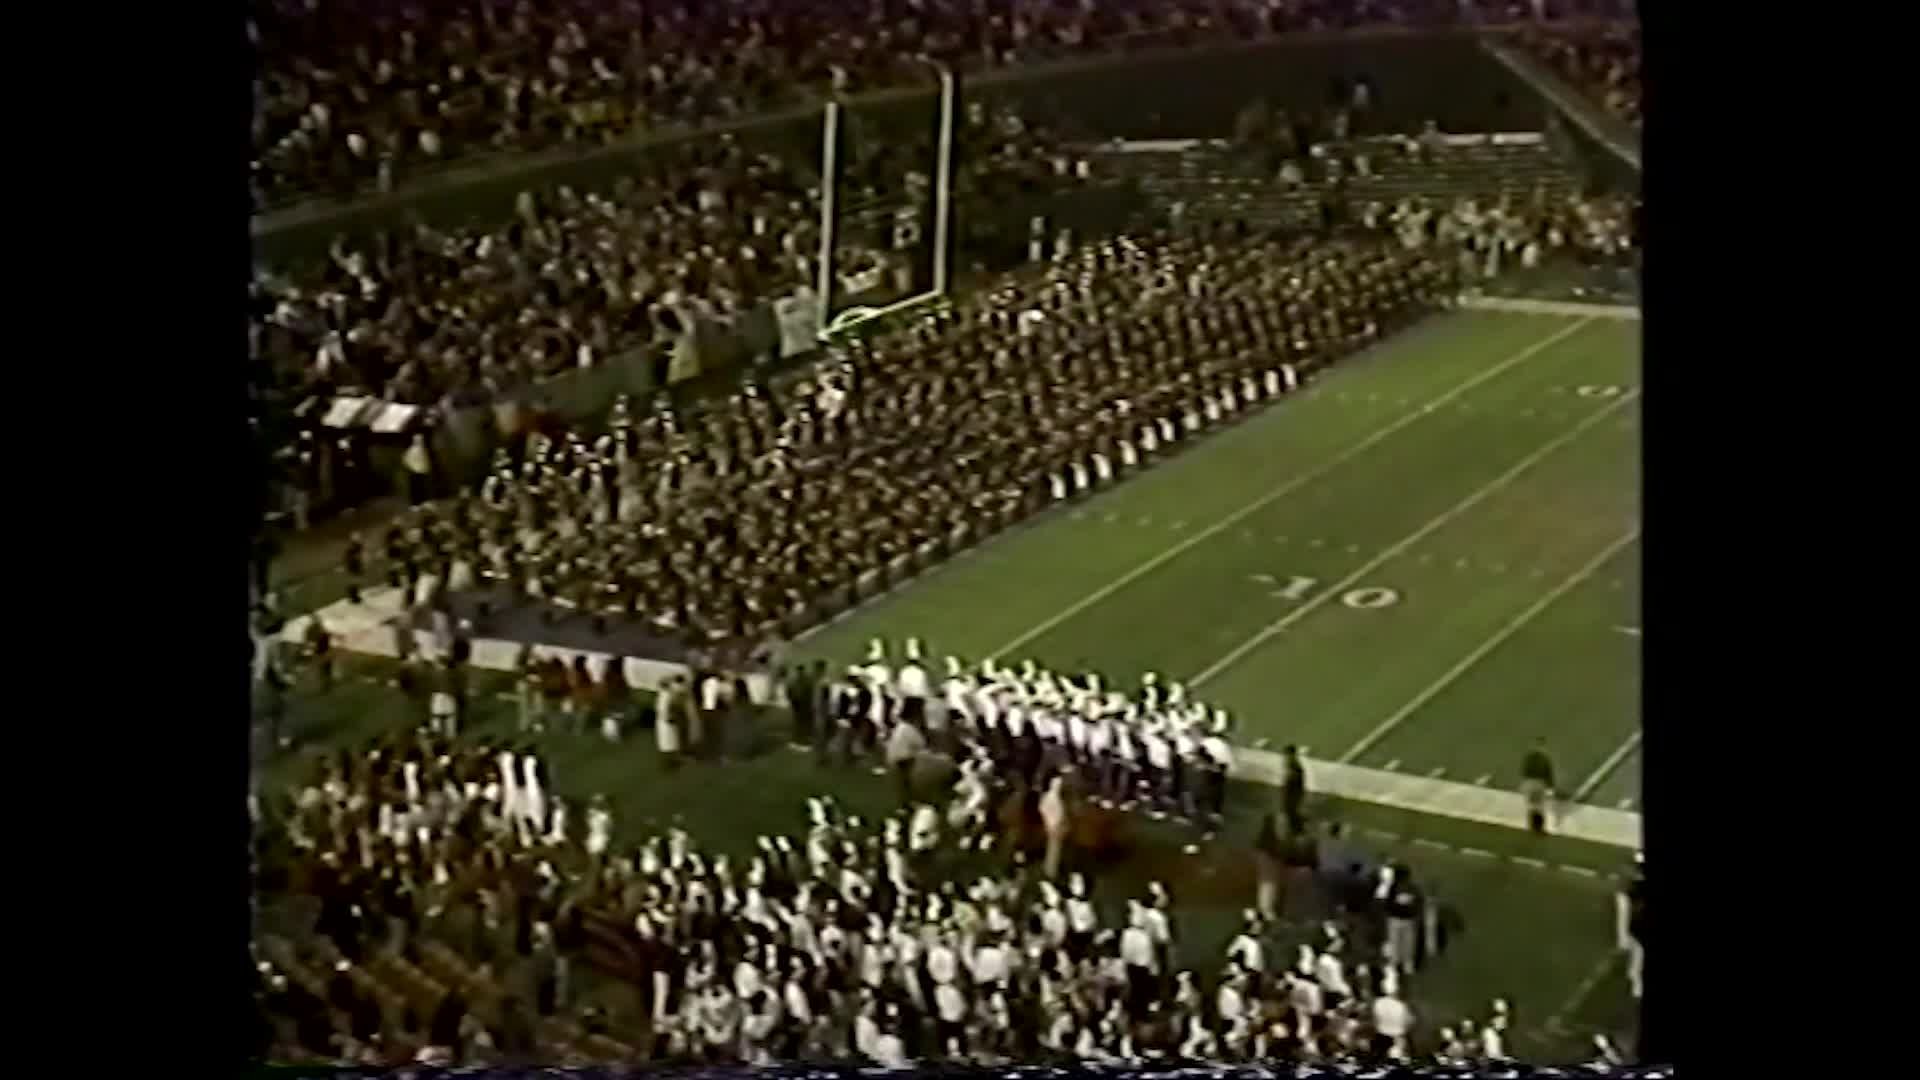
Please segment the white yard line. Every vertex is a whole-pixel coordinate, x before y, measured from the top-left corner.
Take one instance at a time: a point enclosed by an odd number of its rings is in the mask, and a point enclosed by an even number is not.
[[[1607,954],[1576,987],[1559,1010],[1548,1019],[1544,1026],[1548,1030],[1565,1030],[1566,1019],[1578,1010],[1621,960],[1618,949],[1610,949]]]
[[[1505,487],[1535,465],[1601,421],[1613,410],[1636,399],[1638,390],[1621,396],[1522,459],[1509,469],[1459,502],[1270,625],[1213,664],[1187,680],[1190,689],[1198,689],[1266,642],[1349,589],[1364,577]],[[1353,760],[1349,753],[1342,761]]]
[[[1642,731],[1636,730],[1598,766],[1595,770],[1574,792],[1570,799],[1575,802],[1583,802],[1602,784],[1621,763],[1639,747],[1642,739]]]
[[[1568,338],[1595,320],[1588,316],[1561,329],[1466,380],[1329,459],[1299,475],[1210,526],[1188,537],[994,650],[987,658],[997,658],[1025,645],[1103,601],[1187,551],[1221,533],[1270,504],[1326,474],[1462,394]]]
[[[1458,679],[1462,675],[1526,625],[1566,593],[1588,578],[1617,553],[1638,539],[1641,530],[1635,526],[1509,622],[1404,706],[1386,719],[1341,756],[1340,762],[1352,762]]]

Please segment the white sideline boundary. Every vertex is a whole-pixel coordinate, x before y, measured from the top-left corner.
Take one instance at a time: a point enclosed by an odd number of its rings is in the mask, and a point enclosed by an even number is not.
[[[1306,758],[1312,790],[1332,796],[1426,814],[1518,829],[1524,827],[1526,811],[1523,797],[1515,792]],[[361,605],[339,600],[319,612],[343,651],[392,658],[395,654],[391,621],[401,612],[401,590],[389,586],[365,592]],[[1555,829],[1555,834],[1628,849],[1639,849],[1641,830],[1639,813],[1579,804],[1566,810]],[[1238,746],[1234,751],[1233,778],[1279,787],[1285,774],[1281,754]],[[522,644],[502,639],[481,639],[473,641],[472,665],[485,670],[511,671]],[[631,686],[655,691],[667,677],[685,672],[683,665],[627,657],[626,673]],[[603,670],[610,653],[539,645],[540,654],[570,661],[577,655],[585,656],[596,674]],[[766,675],[749,675],[748,682],[759,701],[773,701],[780,690]],[[290,619],[280,638],[298,645],[312,616]],[[430,634],[416,632],[417,655],[434,656]]]
[[[1348,800],[1371,803],[1419,813],[1520,830],[1525,828],[1527,812],[1525,797],[1516,792],[1311,758],[1303,758],[1311,791]],[[1565,804],[1550,834],[1631,850],[1642,847],[1642,821],[1639,813],[1584,804]],[[1283,756],[1271,751],[1241,748],[1235,750],[1232,777],[1278,787],[1284,776]]]
[[[1463,309],[1503,313],[1637,321],[1642,319],[1641,309],[1635,305],[1585,303],[1484,296],[1463,296],[1458,299],[1458,306]]]

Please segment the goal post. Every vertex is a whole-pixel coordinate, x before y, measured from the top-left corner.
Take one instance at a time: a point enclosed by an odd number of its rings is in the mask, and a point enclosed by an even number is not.
[[[946,66],[935,63],[939,75],[932,183],[930,268],[925,276],[927,288],[909,295],[878,303],[860,302],[836,312],[836,302],[844,297],[841,272],[842,217],[848,206],[841,190],[844,146],[847,128],[847,105],[838,101],[828,102],[823,117],[820,198],[820,244],[816,291],[818,298],[818,338],[825,344],[866,323],[924,305],[948,293],[952,255],[954,146],[958,87],[956,78]],[[915,213],[914,244],[923,244]]]

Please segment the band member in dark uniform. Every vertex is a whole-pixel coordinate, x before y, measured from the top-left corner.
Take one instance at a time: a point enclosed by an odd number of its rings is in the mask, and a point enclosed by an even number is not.
[[[365,553],[361,536],[356,532],[350,536],[342,557],[343,573],[346,579],[346,600],[352,604],[359,604],[361,600],[361,587],[366,571]]]

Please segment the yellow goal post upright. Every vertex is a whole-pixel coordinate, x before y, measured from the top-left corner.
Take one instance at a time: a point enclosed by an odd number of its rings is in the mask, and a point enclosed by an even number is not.
[[[934,175],[933,244],[930,288],[881,307],[855,306],[836,314],[833,310],[839,216],[838,192],[843,106],[838,100],[827,102],[823,118],[820,242],[817,272],[818,338],[824,345],[868,322],[906,311],[940,298],[947,293],[950,263],[955,123],[957,81],[952,71],[940,62],[928,60],[939,76],[937,156]]]

